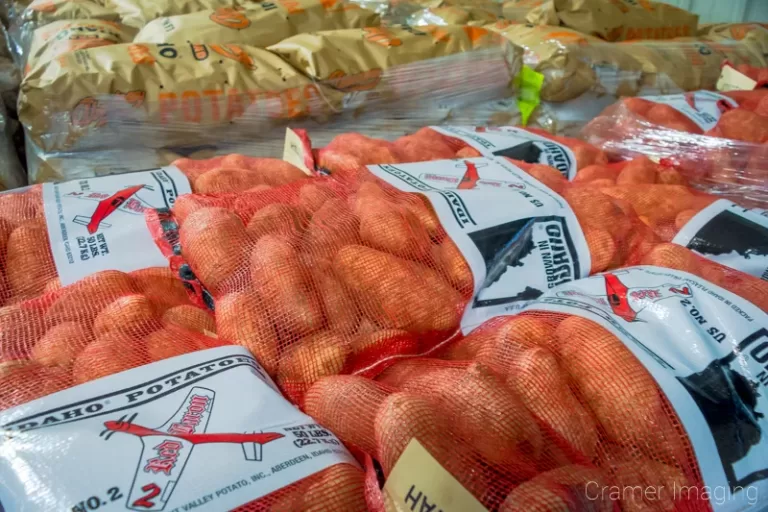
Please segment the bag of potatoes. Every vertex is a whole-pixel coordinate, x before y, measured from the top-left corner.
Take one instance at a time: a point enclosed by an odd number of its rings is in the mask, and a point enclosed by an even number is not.
[[[526,20],[535,24],[558,24],[609,41],[619,41],[641,39],[670,39],[680,37],[692,37],[697,33],[698,15],[666,3],[647,0],[552,0],[529,12]],[[560,23],[552,23],[555,19]]]
[[[438,26],[349,29],[296,35],[268,48],[308,76],[313,81],[339,91],[359,94],[354,100],[350,94],[346,102],[347,106],[367,101],[390,99],[405,100],[424,97],[425,92],[442,100],[466,94],[501,94],[519,69],[521,50],[505,41],[496,34],[481,27],[446,25]]]
[[[65,53],[77,50],[130,42],[135,34],[135,30],[111,21],[84,19],[86,20],[67,20],[57,21],[37,29],[33,34],[28,54],[26,56],[25,74],[38,65],[43,65]]]
[[[237,7],[251,5],[256,2],[236,0],[106,0],[106,6],[118,14],[124,24],[140,29],[151,21],[162,17],[193,13],[198,11],[215,9],[223,7]]]
[[[347,28],[358,28],[380,25],[379,14],[354,4],[344,4],[336,1],[306,0],[297,0],[290,2],[266,2],[251,5],[246,8],[220,7],[216,9],[160,18],[150,22],[135,37],[134,42],[186,44],[187,40],[202,44],[243,44],[263,48],[300,33]]]
[[[340,95],[330,91],[320,93],[320,88],[277,56],[262,49],[236,45],[182,45],[144,43],[114,45],[69,52],[43,66],[33,69],[25,78],[20,90],[19,115],[29,140],[45,152],[134,146],[151,148],[208,143],[252,137],[252,133],[243,130],[244,125],[268,129],[274,123],[329,111],[331,107],[340,109]]]
[[[503,5],[502,10],[504,19],[514,22],[521,23],[525,23],[528,13],[534,9],[539,7],[550,1],[548,0],[508,0]],[[556,16],[552,15],[550,19],[545,23],[540,24],[555,25],[559,24]],[[551,9],[545,12],[554,14]]]
[[[409,19],[408,24],[413,26],[426,25],[476,25],[480,26],[497,21],[499,16],[491,10],[480,7],[460,5],[448,5],[441,1],[439,5],[428,8],[413,14]]]

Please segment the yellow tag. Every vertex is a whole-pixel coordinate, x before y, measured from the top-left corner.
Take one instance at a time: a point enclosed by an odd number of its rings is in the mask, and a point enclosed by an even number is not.
[[[524,66],[516,78],[515,84],[518,90],[517,105],[521,115],[521,123],[523,126],[527,125],[529,118],[540,103],[540,94],[544,80],[544,75],[535,71],[528,66]]]
[[[301,139],[296,132],[287,127],[284,147],[283,160],[297,167],[310,176],[314,174],[312,172],[307,166],[305,162],[305,149]]]
[[[716,90],[724,92],[738,90],[753,90],[758,83],[727,64],[722,68],[721,74],[716,85]]]
[[[386,512],[406,512],[432,510],[446,512],[487,512],[483,505],[434,459],[428,451],[414,438],[409,443],[393,468],[383,488]]]

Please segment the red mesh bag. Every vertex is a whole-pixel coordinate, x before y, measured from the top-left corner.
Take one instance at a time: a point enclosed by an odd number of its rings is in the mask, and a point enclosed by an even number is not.
[[[33,298],[59,287],[59,277],[51,250],[43,205],[42,186],[36,185],[26,189],[0,195],[0,299],[0,304],[9,304]],[[296,167],[277,159],[254,158],[234,154],[205,160],[180,159],[173,163],[189,178],[192,190],[204,192],[227,192],[242,191],[253,188],[265,189],[309,177]],[[120,205],[135,198],[132,191],[127,195],[124,190],[108,190],[103,196],[107,199],[94,205],[93,219],[101,212],[106,221],[115,204]],[[94,192],[102,192],[99,178],[90,178],[89,185]],[[98,232],[81,230],[89,237]],[[141,197],[140,190],[135,197]]]
[[[348,133],[337,136],[325,147],[315,151],[317,165],[319,169],[337,173],[346,169],[372,164],[405,163],[457,158],[468,158],[493,155],[486,152],[481,152],[461,138],[448,135],[426,126],[413,134],[401,137],[392,142],[368,137],[357,133]],[[605,164],[608,160],[603,152],[589,144],[577,139],[553,135],[543,130],[527,127],[518,130],[526,131],[567,147],[573,152],[577,169],[596,164]],[[491,131],[499,129],[474,128],[481,135],[486,130]],[[513,159],[516,164],[525,163],[517,159]]]
[[[156,362],[214,348],[231,346],[233,342],[202,334],[215,335],[215,322],[211,313],[188,303],[169,307],[159,288],[154,295],[141,293],[147,281],[163,282],[164,276],[148,275],[156,269],[148,269],[134,275],[111,271],[97,273],[74,284],[33,299],[0,309],[0,412],[47,396],[47,405],[57,403],[51,394],[100,379]],[[351,464],[340,462],[236,509],[243,512],[270,510],[318,510],[366,511],[364,471]],[[55,489],[46,482],[31,488],[28,474],[15,472],[14,460],[30,464],[40,463],[24,449],[7,459],[0,473],[14,476],[3,483],[10,485],[18,480],[27,490],[13,498],[22,501],[54,503],[54,508],[63,508],[62,500],[72,499],[73,490],[58,479]],[[173,429],[143,433],[140,412],[136,424],[126,414],[118,422],[101,420],[109,431],[133,433],[137,436],[147,436],[147,450],[161,442],[158,437],[170,433],[164,442],[173,444],[186,433],[206,432],[195,428],[200,419],[183,417],[188,430]],[[37,450],[50,450],[49,440],[57,450],[68,442],[33,430]],[[116,482],[122,486],[118,498],[135,491],[149,499],[159,494],[151,494],[149,488],[131,490],[131,480]],[[139,373],[135,373],[133,385],[126,390],[139,396],[146,387]],[[82,463],[83,451],[75,446],[59,461],[74,458]],[[89,434],[87,427],[73,427],[70,434],[76,438]],[[170,472],[174,466],[161,468],[160,473],[173,474],[181,483],[184,458],[177,475]],[[101,383],[103,393],[112,392],[109,396],[116,396],[112,387]],[[142,463],[151,464],[148,454],[136,470],[140,480]],[[163,500],[168,500],[174,488],[164,488]],[[168,382],[169,374],[151,383]],[[245,404],[246,412],[258,404]],[[190,490],[174,490],[186,494],[191,498]],[[10,431],[17,427],[5,426],[4,431]],[[206,441],[195,441],[193,436],[187,439],[190,443]],[[193,368],[187,366],[179,375]],[[67,402],[64,398],[59,398],[59,404]],[[133,460],[128,471],[133,472]],[[97,430],[92,437],[99,439]]]
[[[632,158],[643,155],[675,165],[693,186],[753,206],[765,206],[765,181],[766,155],[765,144],[768,140],[768,93],[766,89],[717,93],[703,91],[659,98],[672,98],[655,101],[642,98],[627,98],[609,107],[583,129],[582,137],[615,158]]]
[[[410,358],[388,368],[373,381],[354,376],[323,377],[308,390],[304,402],[305,410],[349,445],[361,449],[379,462],[387,478],[411,439],[415,440],[488,510],[711,510],[710,498],[692,442],[670,399],[645,364],[610,330],[585,316],[538,308],[535,302],[521,315],[491,319],[464,338],[441,345],[433,358]],[[689,272],[741,296],[766,312],[767,283],[699,257],[683,247],[661,243],[642,262],[646,264]],[[733,452],[745,453],[758,439],[741,415],[744,409],[713,408],[716,424],[729,433],[719,438]],[[700,375],[708,375],[701,385],[708,400],[717,401],[733,395],[729,382],[705,371],[687,378],[690,384]],[[602,306],[625,315],[616,325],[626,325],[634,320],[606,295]],[[693,292],[682,285],[667,297],[677,306],[676,295],[707,295],[706,288]],[[604,290],[623,275],[618,273],[592,277]],[[688,340],[707,351],[705,328]],[[753,413],[756,405],[745,390],[743,399]],[[755,458],[764,461],[766,447],[761,445]],[[761,402],[752,418],[761,419]],[[654,322],[652,312],[640,322]],[[673,320],[659,317],[659,325]]]
[[[474,279],[465,258],[447,234],[425,196],[399,191],[362,167],[342,167],[333,175],[259,192],[215,196],[195,194],[179,199],[173,210],[173,217],[162,220],[158,239],[173,267],[197,293],[197,300],[214,307],[219,335],[245,343],[291,399],[299,401],[304,391],[320,377],[336,374],[375,375],[395,356],[420,354],[456,334],[462,314],[473,293]],[[586,237],[594,272],[623,265],[645,252],[645,245],[658,241],[628,206],[594,189],[569,191],[560,172],[542,165],[527,166],[529,174],[559,190],[573,209]]]

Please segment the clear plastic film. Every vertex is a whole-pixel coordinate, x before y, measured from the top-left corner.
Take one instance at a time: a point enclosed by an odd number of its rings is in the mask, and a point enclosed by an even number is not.
[[[452,25],[452,24],[481,26],[497,21],[500,17],[498,12],[481,7],[466,6],[458,5],[440,5],[422,10],[415,13],[408,18],[407,23],[412,26],[429,25]]]
[[[379,14],[354,4],[339,2],[323,2],[319,0],[299,0],[290,2],[253,4],[243,8],[224,7],[160,18],[152,21],[142,28],[133,40],[138,43],[171,43],[181,45],[191,40],[199,44],[243,44],[263,48],[300,33],[363,27],[380,26]]]
[[[631,98],[623,100],[611,106],[584,128],[582,137],[608,152],[622,158],[631,158],[642,155],[676,165],[693,185],[712,194],[723,196],[746,206],[765,208],[768,203],[768,191],[765,184],[766,171],[768,164],[766,149],[768,121],[761,113],[768,104],[768,91],[763,89],[752,91],[737,91],[718,93],[703,91],[665,97]]]
[[[334,122],[351,121],[414,128],[414,120],[421,126],[446,118],[455,107],[509,96],[511,82],[521,65],[521,50],[482,28],[446,26],[415,30],[370,28],[341,31],[343,41],[356,41],[354,47],[338,48],[331,42],[334,32],[299,35],[273,47],[273,51],[238,45],[121,44],[88,49],[68,54],[30,72],[22,85],[19,104],[21,121],[27,136],[31,180],[36,182],[66,178],[64,161],[78,162],[70,168],[73,173],[87,172],[88,159],[101,168],[102,152],[127,155],[139,151],[138,161],[167,161],[167,152],[185,155],[201,149],[252,142],[256,145],[282,141],[285,124],[319,126]],[[320,68],[304,67],[299,53]]]
[[[630,0],[550,0],[530,11],[526,18],[528,22],[538,25],[546,25],[561,26],[608,41],[657,40],[696,36],[699,15],[668,3],[647,0],[637,2]]]
[[[512,24],[502,21],[487,27],[498,31],[512,42],[525,48],[524,63],[545,76],[540,96],[543,101],[563,102],[577,98],[588,91],[600,95],[627,96],[665,94],[702,89],[714,89],[720,74],[721,65],[726,60],[735,66],[743,64],[764,67],[766,62],[761,50],[751,40],[711,42],[704,40],[632,41],[615,44],[563,27],[555,27]]]
[[[435,25],[470,22],[474,19],[480,20],[490,17],[499,18],[502,14],[502,0],[497,0],[393,0],[353,0],[356,4],[379,13],[384,25],[391,26],[403,24],[424,25]]]

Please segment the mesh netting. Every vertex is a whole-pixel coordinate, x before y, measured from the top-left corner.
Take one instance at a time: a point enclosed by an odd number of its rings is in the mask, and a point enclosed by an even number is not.
[[[13,304],[40,296],[59,287],[58,275],[51,251],[47,225],[45,219],[41,185],[35,185],[22,190],[0,195],[0,260],[3,264],[0,268],[0,304]],[[263,190],[309,177],[300,170],[283,160],[267,158],[254,158],[233,154],[206,160],[181,159],[174,162],[189,179],[193,190],[206,193],[216,193],[242,191],[252,189]],[[160,273],[169,274],[168,269],[158,269]],[[115,197],[111,196],[106,200],[111,202]]]
[[[416,438],[434,458],[489,510],[615,510],[616,504],[624,510],[707,510],[709,505],[692,497],[671,496],[672,485],[703,485],[690,444],[675,413],[649,373],[617,338],[590,320],[558,314],[526,313],[516,317],[502,317],[489,321],[458,344],[475,347],[454,360],[421,358],[404,361],[392,366],[373,381],[354,376],[326,377],[311,386],[304,403],[306,411],[351,446],[365,451],[379,461],[386,477],[411,439]],[[666,492],[649,498],[642,493],[623,493],[618,504],[614,495],[599,490],[619,485],[623,488],[667,488]],[[442,356],[458,355],[451,344]]]
[[[206,310],[190,305],[179,280],[171,278],[167,269],[147,269],[128,274],[116,271],[100,272],[71,285],[30,300],[0,309],[0,411],[74,386],[154,362],[197,351],[232,344],[228,340],[215,338],[216,326],[212,315]],[[237,509],[242,512],[269,510],[315,510],[366,511],[363,470],[348,464],[338,464]]]

